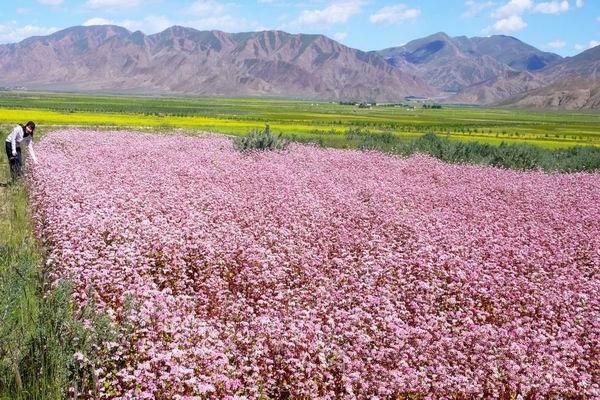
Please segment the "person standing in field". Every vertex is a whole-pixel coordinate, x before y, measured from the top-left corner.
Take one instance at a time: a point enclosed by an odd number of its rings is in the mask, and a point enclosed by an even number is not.
[[[29,155],[35,164],[37,160],[33,147],[33,137],[35,128],[35,124],[32,120],[23,125],[17,125],[7,137],[5,143],[6,152],[9,162],[11,176],[13,181],[22,175],[22,164],[23,166],[21,147],[27,146]]]

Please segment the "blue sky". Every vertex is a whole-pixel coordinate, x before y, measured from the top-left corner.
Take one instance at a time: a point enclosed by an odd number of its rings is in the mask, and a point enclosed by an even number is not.
[[[0,43],[16,42],[33,35],[45,35],[70,26],[111,23],[123,26],[133,31],[140,30],[147,34],[155,33],[176,24],[203,30],[216,29],[232,32],[278,29],[294,33],[322,33],[349,46],[365,50],[372,50],[401,45],[411,40],[441,31],[453,36],[486,36],[494,34],[512,35],[543,50],[552,51],[565,56],[571,56],[600,43],[600,0],[407,0],[399,1],[377,0],[307,0],[300,2],[285,0],[248,0],[244,1],[190,0],[24,0],[16,2],[4,1],[0,3]]]

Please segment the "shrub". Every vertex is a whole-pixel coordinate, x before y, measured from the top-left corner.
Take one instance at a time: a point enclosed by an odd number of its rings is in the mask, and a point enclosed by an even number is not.
[[[569,172],[586,171],[591,171],[600,170],[600,148],[594,147],[575,147],[570,149],[558,150],[554,152],[555,161],[557,165],[556,169]]]
[[[507,144],[503,143],[497,147],[493,153],[491,161],[489,164],[497,166],[521,170],[526,170],[547,167],[551,166],[545,158],[549,156],[548,151],[536,146],[525,144]]]
[[[238,151],[261,150],[284,150],[288,143],[285,139],[282,138],[280,134],[276,136],[272,134],[270,127],[268,123],[263,130],[252,130],[247,135],[240,137],[234,139],[234,146]]]
[[[427,154],[450,163],[467,163],[488,165],[519,170],[529,170],[538,169],[549,171],[571,172],[600,170],[600,148],[590,147],[576,147],[568,149],[552,150],[525,143],[492,145],[473,141],[456,141],[430,133],[411,140],[403,139],[388,132],[381,134],[373,133],[356,129],[350,129],[346,135],[346,139],[358,141],[357,148],[364,150],[377,150],[395,153],[407,156],[417,153]]]

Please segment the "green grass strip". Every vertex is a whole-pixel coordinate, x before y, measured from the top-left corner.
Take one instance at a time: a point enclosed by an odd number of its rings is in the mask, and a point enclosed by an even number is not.
[[[93,371],[97,366],[94,355],[102,348],[105,341],[114,339],[114,333],[107,318],[94,312],[94,304],[90,303],[77,311],[71,299],[71,288],[65,281],[52,288],[48,287],[43,252],[36,242],[31,223],[25,182],[8,183],[8,167],[3,156],[0,174],[0,399],[22,400],[29,399],[63,399],[68,396],[93,397],[96,385]],[[74,357],[76,352],[86,355],[87,362],[83,364]],[[82,321],[88,321],[86,327]]]

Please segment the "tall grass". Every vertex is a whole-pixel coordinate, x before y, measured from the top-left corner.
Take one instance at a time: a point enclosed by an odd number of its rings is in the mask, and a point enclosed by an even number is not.
[[[23,181],[6,186],[7,164],[0,163],[2,182],[0,202],[0,399],[62,399],[67,397],[90,398],[94,396],[96,385],[93,373],[95,356],[105,340],[113,340],[113,333],[108,319],[94,312],[94,304],[90,303],[77,313],[71,299],[71,291],[68,283],[64,282],[53,288],[48,287],[43,254],[34,237],[27,207],[27,194]],[[86,362],[82,362],[74,354],[84,354]]]

